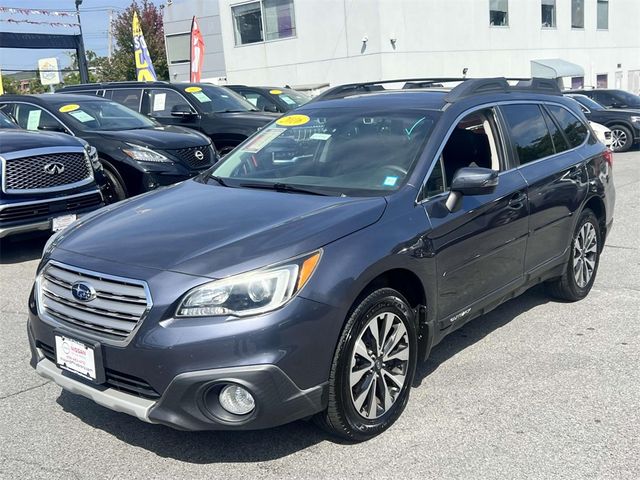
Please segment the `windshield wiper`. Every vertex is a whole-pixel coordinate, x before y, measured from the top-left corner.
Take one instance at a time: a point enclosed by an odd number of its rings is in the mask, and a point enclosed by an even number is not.
[[[221,186],[226,187],[230,187],[231,189],[231,186],[224,181],[222,177],[214,175],[210,175],[207,177],[215,181]]]
[[[328,193],[315,190],[283,183],[242,183],[238,185],[246,188],[267,189],[281,192],[302,193],[306,194],[324,196],[332,196]]]

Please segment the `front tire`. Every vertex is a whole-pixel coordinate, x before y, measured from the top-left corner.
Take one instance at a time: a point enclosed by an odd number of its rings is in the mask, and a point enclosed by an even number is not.
[[[599,263],[600,253],[602,249],[601,240],[601,234],[598,220],[591,210],[585,209],[581,215],[572,239],[570,257],[563,276],[547,283],[549,293],[556,298],[571,301],[577,301],[585,298],[590,291],[595,280]]]
[[[106,204],[111,204],[126,199],[126,192],[124,187],[120,181],[117,175],[105,168],[103,171],[105,176],[106,184],[103,193],[104,199]]]
[[[394,289],[384,288],[369,294],[353,311],[346,324],[335,353],[330,374],[328,409],[316,416],[317,423],[323,428],[333,434],[352,441],[362,441],[367,440],[385,431],[399,418],[407,403],[415,372],[417,357],[417,331],[412,310],[402,295]]]
[[[631,149],[633,142],[633,135],[630,129],[623,125],[615,125],[611,127],[612,134],[612,138],[611,149],[615,152],[625,152]]]

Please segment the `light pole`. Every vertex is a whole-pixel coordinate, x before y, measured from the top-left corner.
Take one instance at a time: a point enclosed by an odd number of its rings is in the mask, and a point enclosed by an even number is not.
[[[85,51],[84,47],[84,43],[81,24],[80,17],[79,6],[82,4],[83,0],[75,0],[76,12],[77,16],[77,20],[79,28],[79,39],[77,51],[77,60],[81,83],[88,83],[89,81],[88,70]]]

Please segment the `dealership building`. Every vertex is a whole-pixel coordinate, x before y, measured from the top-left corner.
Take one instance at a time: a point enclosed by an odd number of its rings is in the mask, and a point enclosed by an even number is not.
[[[493,76],[528,77],[532,75],[562,77],[566,87],[599,86],[640,92],[640,0],[237,0],[169,0],[163,10],[168,61],[172,81],[186,81],[189,77],[189,33],[192,16],[197,16],[205,42],[204,79],[218,83],[239,83],[257,85],[290,86],[305,89],[350,82],[413,77],[459,77],[465,72],[470,77]]]

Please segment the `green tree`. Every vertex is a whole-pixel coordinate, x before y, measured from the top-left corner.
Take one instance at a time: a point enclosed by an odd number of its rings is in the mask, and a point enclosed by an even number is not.
[[[67,54],[71,61],[71,65],[63,70],[63,83],[66,85],[73,85],[81,83],[78,68],[77,55],[75,51],[67,52]],[[97,73],[97,72],[100,67],[107,59],[104,57],[98,57],[94,51],[88,50],[86,52],[87,62],[89,70],[89,82],[94,83],[102,80]]]
[[[2,77],[2,83],[4,91],[4,93],[9,94],[16,94],[20,93],[19,88],[19,84],[20,83],[15,80],[4,75]]]
[[[50,87],[42,85],[39,76],[35,78],[30,80],[27,93],[32,94],[45,93],[49,91],[50,91]]]
[[[149,0],[142,0],[139,4],[138,0],[133,0],[132,4],[112,21],[112,29],[115,41],[115,49],[111,59],[100,60],[96,66],[96,76],[105,81],[136,80],[136,74],[132,28],[133,12],[137,12],[150,56],[158,79],[168,80],[169,76],[164,41],[164,31],[161,10]]]

